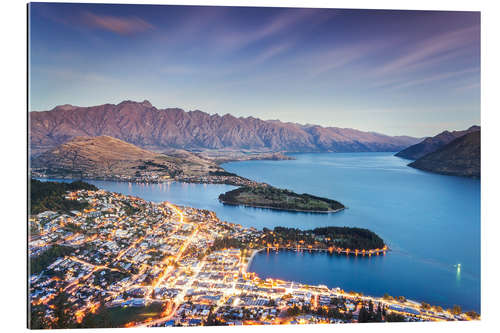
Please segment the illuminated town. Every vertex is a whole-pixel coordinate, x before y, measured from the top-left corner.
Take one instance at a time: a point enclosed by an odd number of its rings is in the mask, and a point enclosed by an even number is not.
[[[315,286],[274,279],[263,279],[246,270],[257,251],[274,251],[284,248],[295,251],[328,251],[335,255],[358,255],[358,251],[327,247],[319,240],[309,243],[301,241],[291,244],[268,243],[269,233],[219,220],[213,212],[187,207],[175,206],[168,202],[154,203],[135,197],[99,190],[80,190],[67,193],[65,199],[88,202],[88,208],[66,214],[46,211],[29,218],[30,231],[29,256],[31,261],[29,287],[32,320],[44,321],[40,327],[56,327],[67,315],[65,327],[104,327],[234,325],[336,323],[362,322],[369,318],[373,321],[432,321],[477,319],[460,311],[444,310],[439,307],[390,296],[378,298],[319,285]],[[388,255],[385,248],[371,251],[359,251],[359,255]],[[226,248],[226,244],[236,242],[240,246]]]

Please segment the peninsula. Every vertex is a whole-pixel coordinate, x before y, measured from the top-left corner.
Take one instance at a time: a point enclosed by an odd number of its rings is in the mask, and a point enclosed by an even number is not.
[[[481,168],[481,143],[480,131],[475,131],[456,139],[435,151],[424,156],[409,164],[410,167],[416,168],[422,170],[441,174],[476,178],[480,178]]]
[[[219,199],[222,203],[232,205],[240,205],[253,207],[292,211],[320,213],[325,213],[338,212],[346,207],[339,202],[331,199],[319,197],[308,194],[298,194],[289,190],[276,188],[266,184],[257,186],[244,186],[220,195]]]
[[[468,134],[475,132],[480,131],[481,127],[476,125],[474,125],[465,130],[457,131],[450,131],[446,130],[433,137],[427,137],[422,141],[418,143],[408,147],[394,155],[406,159],[417,160],[421,158],[442,148],[453,141]]]
[[[255,182],[235,174],[227,172],[213,160],[184,150],[171,151],[167,154],[146,150],[121,140],[108,136],[100,136],[96,137],[77,137],[31,159],[31,171],[33,176],[43,178],[92,179],[135,182],[144,183],[155,183],[173,180],[189,183],[200,183],[223,184],[238,186],[253,186]]]
[[[236,320],[245,325],[260,324],[288,324],[299,320],[303,323],[343,323],[368,321],[355,308],[373,309],[373,321],[428,321],[477,319],[479,315],[473,312],[463,314],[459,307],[446,311],[438,306],[432,307],[425,303],[407,302],[403,296],[396,301],[390,297],[378,298],[320,285],[311,285],[276,279],[262,279],[256,274],[247,270],[252,255],[257,251],[272,247],[297,246],[301,251],[349,246],[359,252],[351,251],[349,255],[363,255],[379,248],[382,255],[387,249],[382,239],[366,229],[330,227],[304,231],[281,227],[259,230],[219,220],[214,212],[187,207],[176,206],[168,202],[154,203],[139,198],[101,190],[81,182],[64,185],[64,189],[56,184],[32,182],[32,202],[36,199],[33,194],[57,188],[59,200],[79,202],[82,206],[67,212],[67,205],[60,206],[55,199],[47,203],[40,213],[31,212],[29,219],[30,301],[30,328],[80,328],[103,327],[233,325]]]
[[[221,155],[215,156],[209,156],[177,149],[164,153],[153,152],[115,138],[106,136],[96,137],[77,137],[31,159],[31,173],[33,177],[46,178],[89,179],[123,181],[145,183],[157,183],[171,181],[176,181],[188,183],[223,184],[241,187],[237,189],[223,194],[219,198],[223,203],[284,210],[326,213],[339,211],[345,207],[335,200],[317,197],[309,194],[297,194],[288,190],[279,189],[264,183],[257,182],[227,171],[218,164],[227,160],[221,159]],[[240,154],[225,155],[232,160],[267,159],[290,159],[285,155],[279,153],[273,154]]]

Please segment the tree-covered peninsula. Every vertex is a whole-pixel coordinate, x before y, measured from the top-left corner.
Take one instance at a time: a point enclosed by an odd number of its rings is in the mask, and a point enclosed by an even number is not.
[[[345,208],[340,202],[331,199],[319,197],[308,194],[298,194],[286,189],[281,189],[267,185],[262,185],[258,186],[244,186],[220,195],[219,199],[222,203],[232,205],[241,205],[262,208],[266,208],[282,210],[310,212],[323,213],[336,212]]]
[[[372,231],[367,229],[351,227],[343,227],[331,226],[305,230],[278,226],[273,229],[264,228],[257,238],[236,238],[228,236],[216,239],[211,250],[218,250],[226,248],[255,249],[269,248],[290,249],[300,248],[305,249],[326,250],[345,253],[349,251],[355,254],[357,250],[361,254],[367,253],[368,254],[387,251],[387,247],[382,238]]]
[[[357,250],[368,250],[383,249],[385,245],[383,239],[371,230],[361,228],[349,227],[339,227],[335,226],[321,227],[309,230],[303,230],[278,226],[272,230],[264,230],[264,235],[263,240],[271,244],[280,244],[296,246],[298,244],[303,244],[303,246],[324,249],[332,247],[335,248]]]

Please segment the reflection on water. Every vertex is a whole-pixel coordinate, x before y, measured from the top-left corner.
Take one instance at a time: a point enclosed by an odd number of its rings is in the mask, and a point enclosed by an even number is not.
[[[300,193],[309,193],[338,200],[349,208],[341,212],[333,214],[294,213],[264,209],[222,205],[218,200],[218,195],[236,187],[226,185],[182,184],[176,182],[160,184],[137,184],[102,181],[89,181],[100,188],[158,202],[167,200],[177,204],[212,210],[223,220],[257,228],[283,226],[305,229],[331,225],[368,228],[380,235],[392,250],[387,255],[369,258],[351,258],[332,256],[322,253],[261,253],[255,256],[250,268],[262,276],[278,277],[307,283],[324,284],[374,295],[389,293],[448,307],[458,304],[464,309],[480,310],[480,180],[431,174],[407,167],[408,161],[395,157],[390,153],[365,153],[343,154],[328,153],[324,154],[296,154],[293,161],[248,161],[223,164],[226,170],[259,181]]]
[[[341,213],[324,216],[297,216],[289,213],[285,219],[275,214],[270,219],[272,223],[304,228],[328,225],[364,227],[372,230],[381,236],[392,250],[382,259],[378,258],[368,261],[354,261],[343,258],[332,259],[323,253],[310,262],[311,254],[274,254],[281,259],[275,261],[271,253],[268,258],[262,254],[255,257],[251,269],[263,277],[275,275],[284,278],[350,288],[369,294],[382,295],[386,292],[449,307],[459,303],[464,309],[480,310],[480,180],[438,175],[406,167],[409,161],[395,157],[390,153],[331,154],[295,154],[295,161],[248,161],[223,165],[227,170],[258,181],[268,182],[275,186],[288,188],[300,193],[309,193],[339,200],[349,208]]]
[[[458,284],[460,283],[461,277],[461,264],[457,264],[456,267],[456,279]]]

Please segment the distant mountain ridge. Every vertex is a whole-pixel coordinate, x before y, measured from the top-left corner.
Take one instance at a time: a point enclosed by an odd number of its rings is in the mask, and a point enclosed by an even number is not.
[[[409,164],[412,167],[423,170],[437,173],[450,175],[472,177],[479,178],[481,170],[480,155],[481,155],[480,134],[480,130],[473,131],[454,140],[442,147],[424,156]]]
[[[198,110],[187,112],[178,108],[157,109],[148,102],[124,101],[118,104],[107,104],[89,107],[79,107],[66,104],[48,111],[30,112],[30,147],[33,155],[49,150],[78,136],[110,136],[149,150],[162,151],[173,148],[196,150],[217,149],[261,151],[312,152],[349,152],[398,151],[418,142],[419,139],[406,136],[389,136],[381,134],[341,128],[312,125],[302,125],[274,120],[266,121],[253,117],[237,118],[229,114],[222,116],[217,114],[211,115]]]
[[[407,148],[397,153],[395,156],[401,157],[403,158],[416,160],[443,147],[454,140],[465,135],[476,131],[480,131],[480,126],[473,125],[466,130],[460,131],[444,131],[437,135],[433,137],[429,137],[425,139],[421,142]]]

